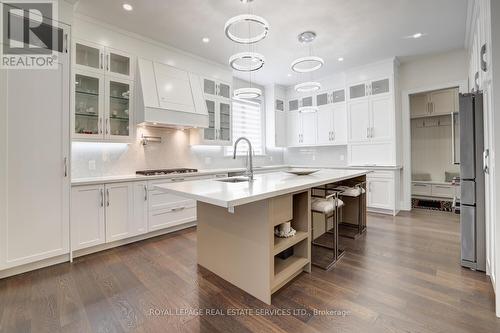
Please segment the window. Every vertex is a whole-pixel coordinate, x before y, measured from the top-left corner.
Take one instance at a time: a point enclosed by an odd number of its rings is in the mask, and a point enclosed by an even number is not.
[[[233,104],[232,131],[233,143],[240,137],[246,137],[251,141],[253,150],[255,155],[264,155],[263,123],[263,118],[261,106],[261,103],[257,101],[250,101],[235,99],[233,99],[232,106]],[[247,143],[241,142],[238,146],[237,155],[243,155],[247,154]],[[226,154],[233,154],[234,145],[233,147],[227,147]]]

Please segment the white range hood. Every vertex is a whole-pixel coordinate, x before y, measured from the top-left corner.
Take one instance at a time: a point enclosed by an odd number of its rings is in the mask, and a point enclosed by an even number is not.
[[[185,128],[204,128],[208,127],[208,113],[204,98],[201,79],[198,75],[170,66],[142,59],[138,59],[138,74],[137,109],[136,113],[137,117],[137,123],[154,126]]]

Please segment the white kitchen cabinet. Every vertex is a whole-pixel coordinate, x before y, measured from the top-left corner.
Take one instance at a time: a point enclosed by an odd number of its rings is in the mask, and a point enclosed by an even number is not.
[[[67,255],[69,250],[70,169],[70,95],[70,62],[69,55],[63,46],[63,51],[57,54],[57,67],[53,69],[17,70],[1,70],[0,77],[0,219],[0,270],[6,269]],[[58,22],[54,22],[54,26],[67,40],[70,27]]]
[[[348,118],[349,140],[350,143],[381,141],[385,141],[392,140],[394,136],[393,124],[394,120],[394,111],[392,95],[381,95],[383,96],[372,97],[365,99],[352,101],[348,103]]]
[[[231,99],[232,89],[230,84],[212,79],[207,78],[203,78],[203,90],[205,103],[209,118],[209,123],[207,128],[199,129],[192,129],[190,141],[192,145],[205,145],[228,146],[232,145],[232,104]]]
[[[90,141],[99,141],[130,142],[133,138],[134,133],[133,128],[133,81],[110,77],[90,71],[76,70],[74,78],[73,105],[74,105],[73,120],[73,138],[77,140]]]
[[[429,116],[430,111],[429,109],[429,105],[428,94],[426,93],[418,93],[420,94],[415,94],[410,96],[410,108],[411,116],[412,118],[425,117]]]
[[[146,181],[141,182],[134,182],[133,205],[134,205],[133,210],[132,233],[136,235],[142,234],[148,232],[148,202],[149,198],[148,185]]]
[[[370,137],[371,141],[388,141],[394,139],[394,109],[392,96],[388,95],[373,97],[370,100],[370,112],[371,120]]]
[[[287,128],[288,146],[301,146],[312,145],[316,144],[317,138],[317,116],[316,112],[308,112],[292,111],[287,113]]]
[[[327,108],[319,108],[317,115],[317,145],[342,145],[347,143],[347,117],[346,104],[344,103],[329,104]]]
[[[134,214],[133,210],[134,206],[134,183],[129,182],[127,183],[120,183],[108,184],[105,186],[106,236],[106,242],[108,243],[133,236],[135,233],[133,229],[133,220]]]
[[[287,128],[287,142],[288,146],[298,146],[301,142],[301,124],[300,115],[299,111],[289,111],[286,118]]]
[[[286,112],[284,111],[276,111],[275,114],[275,147],[286,147],[287,145],[287,133]]]
[[[367,175],[367,210],[394,215],[396,215],[399,210],[399,202],[400,170],[377,170]]]
[[[349,92],[349,99],[352,100],[366,98],[366,97],[387,94],[391,93],[391,83],[389,78],[382,78],[380,79],[375,79],[362,82],[355,83],[350,85],[348,90]]]
[[[135,57],[130,54],[123,51],[88,41],[76,40],[73,47],[74,53],[74,65],[76,70],[92,71],[96,73],[114,77],[119,79],[134,80]]]
[[[73,251],[102,244],[106,242],[105,210],[104,206],[105,202],[104,185],[90,185],[88,186],[81,186],[73,187],[71,193],[71,242]]]
[[[371,125],[370,106],[370,102],[366,99],[365,99],[348,102],[348,137],[350,143],[365,142],[369,142],[369,133]]]
[[[74,105],[73,116],[73,139],[87,139],[104,140],[104,130],[106,114],[105,108],[105,82],[104,75],[96,72],[77,69],[74,76],[73,105]]]
[[[393,196],[394,192],[393,187],[394,189],[393,179],[372,178],[367,181],[368,193],[368,199],[367,206],[371,208],[385,209],[389,210],[393,208],[394,204],[394,200]]]
[[[301,145],[313,145],[316,143],[317,131],[317,112],[300,112],[299,110],[301,121]]]
[[[72,97],[73,112],[72,116],[73,138],[80,141],[117,142],[131,142],[135,134],[133,130],[134,112],[134,97],[133,70],[136,58],[124,52],[97,44],[84,41],[75,41],[74,46],[74,71]]]
[[[134,88],[133,81],[116,78],[112,78],[106,77],[106,88],[105,95],[107,99],[105,104],[104,139],[114,141],[124,141],[128,142],[133,140],[133,136],[135,133],[133,130],[134,118],[133,120],[134,94],[133,95]]]

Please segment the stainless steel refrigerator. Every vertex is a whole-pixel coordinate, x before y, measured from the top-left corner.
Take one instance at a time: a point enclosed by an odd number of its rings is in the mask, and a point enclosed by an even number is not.
[[[483,167],[484,138],[483,119],[483,97],[481,92],[460,94],[459,126],[460,130],[460,183],[461,187],[460,210],[461,240],[461,265],[475,270],[486,271],[485,203],[485,179]]]

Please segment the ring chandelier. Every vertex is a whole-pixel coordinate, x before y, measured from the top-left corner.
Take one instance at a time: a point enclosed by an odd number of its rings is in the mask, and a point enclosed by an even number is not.
[[[247,87],[249,88],[243,88],[235,89],[233,93],[234,98],[245,99],[253,99],[258,98],[262,96],[262,92],[261,89],[257,88],[253,88]]]
[[[294,87],[295,91],[301,93],[306,92],[310,92],[317,91],[321,89],[321,85],[319,82],[311,81],[307,81],[309,82],[305,82],[295,85]]]
[[[306,56],[294,60],[291,65],[291,69],[295,72],[300,73],[307,73],[312,72],[319,69],[324,65],[324,61],[322,58],[315,56]]]
[[[258,42],[262,40],[267,36],[269,29],[269,25],[267,21],[263,18],[259,16],[250,14],[244,14],[233,17],[226,22],[224,29],[225,34],[228,38],[234,42],[241,44],[252,44]],[[232,32],[231,33],[231,28],[238,24],[241,24],[244,23],[260,25],[262,32],[256,35],[252,36],[245,37],[239,36]]]
[[[229,59],[229,65],[235,70],[245,72],[250,72],[258,70],[264,66],[265,61],[265,57],[261,54],[254,52],[241,52],[231,56]]]

